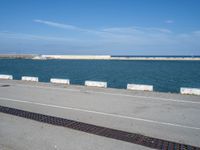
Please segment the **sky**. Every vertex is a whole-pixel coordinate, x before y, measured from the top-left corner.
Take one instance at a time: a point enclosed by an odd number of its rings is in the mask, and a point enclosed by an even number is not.
[[[47,54],[104,55],[200,55],[200,0],[0,0],[0,53],[25,54]]]

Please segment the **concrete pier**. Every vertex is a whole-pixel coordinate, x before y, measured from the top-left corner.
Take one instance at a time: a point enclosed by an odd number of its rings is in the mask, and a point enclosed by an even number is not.
[[[56,84],[10,80],[0,80],[0,105],[38,113],[70,119],[96,125],[120,130],[135,133],[137,133],[148,136],[191,145],[200,147],[199,138],[200,140],[200,98],[199,96],[163,93],[125,90],[121,89],[102,88],[81,86]],[[85,143],[83,139],[88,138],[86,148],[95,149],[148,149],[148,148],[137,145],[105,138],[93,135],[89,135],[79,131],[75,131],[66,128],[50,126],[32,121],[26,121],[26,119],[14,117],[0,113],[0,148],[4,146],[4,142],[9,146],[17,145],[21,149],[25,149],[26,145],[22,143],[28,143],[30,149],[38,149],[38,147],[30,142],[31,141],[35,142],[44,149],[50,149],[48,144],[44,144],[57,139],[68,139],[54,142],[53,145],[61,149],[66,146],[70,149],[80,149],[84,147]],[[81,140],[80,144],[76,144],[75,140]],[[6,143],[6,138],[11,139]],[[39,136],[38,133],[44,133]]]

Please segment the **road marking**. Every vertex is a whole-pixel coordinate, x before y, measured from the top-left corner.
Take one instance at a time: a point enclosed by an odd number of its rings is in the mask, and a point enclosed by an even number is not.
[[[107,95],[122,96],[129,97],[140,98],[149,99],[163,101],[168,101],[182,103],[189,103],[196,104],[200,104],[200,100],[199,102],[193,101],[189,101],[177,99],[171,99],[158,97],[154,97],[140,96],[135,95],[133,96],[134,95],[124,94],[118,94],[110,93],[102,92],[92,91],[88,91],[92,93],[103,94]]]
[[[118,114],[114,114],[110,113],[102,112],[91,110],[78,108],[65,106],[61,106],[49,104],[35,102],[19,100],[15,99],[6,98],[0,97],[0,100],[3,101],[9,101],[22,103],[38,105],[43,106],[55,108],[65,109],[77,111],[83,112],[96,114],[101,115],[114,117],[133,120],[139,121],[146,122],[154,124],[170,126],[182,128],[197,130],[200,130],[200,128],[198,127],[189,126],[178,124],[171,123],[167,122],[163,122],[152,120],[140,118],[128,116]]]
[[[61,87],[51,87],[43,86],[33,85],[29,85],[25,84],[27,85],[21,84],[12,84],[8,83],[9,85],[16,86],[16,85],[22,87],[29,87],[34,88],[34,87],[42,89],[46,89],[57,90],[65,91],[68,90],[66,91],[80,92],[80,90],[76,89],[67,88]],[[0,83],[2,85],[6,84],[4,83]]]
[[[199,104],[198,105],[200,104],[200,101],[190,101],[178,99],[161,98],[161,97],[140,96],[135,95],[123,94],[116,94],[108,92],[102,92],[91,90],[85,90],[84,92],[99,94],[110,95],[116,96],[129,97],[136,98],[147,99],[161,101],[167,101],[181,103]],[[50,87],[44,86],[32,85],[16,84],[9,84],[14,86],[15,86],[15,85],[23,87],[29,87],[34,88],[36,87],[42,89],[47,89],[56,90],[65,91],[78,92],[82,92],[81,89],[64,88],[62,87]],[[4,83],[0,83],[1,84],[6,84]]]

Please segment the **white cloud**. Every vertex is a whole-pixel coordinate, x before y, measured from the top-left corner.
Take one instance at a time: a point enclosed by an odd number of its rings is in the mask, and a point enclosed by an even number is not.
[[[34,21],[34,22],[43,24],[54,27],[64,29],[78,31],[86,32],[97,33],[97,31],[88,29],[80,28],[76,26],[68,24],[64,24],[56,22],[44,20],[36,19],[32,21]]]
[[[175,22],[172,20],[165,20],[164,22],[168,24],[171,24]]]
[[[0,38],[14,39],[29,40],[37,40],[52,41],[72,41],[76,39],[64,37],[46,36],[43,36],[39,35],[29,34],[19,33],[6,31],[5,33],[5,31],[1,31],[0,34]]]
[[[194,31],[193,34],[197,36],[200,36],[200,30],[196,30],[198,31]]]
[[[68,30],[72,30],[76,32],[83,32],[95,36],[102,38],[115,38],[113,39],[120,38],[129,38],[133,36],[135,37],[133,38],[137,38],[137,36],[143,36],[141,35],[148,37],[151,35],[151,37],[153,36],[157,36],[160,34],[168,34],[173,32],[168,29],[162,28],[143,27],[134,26],[128,27],[115,27],[92,30],[94,29],[87,29],[79,27],[73,25],[65,24],[61,24],[61,23],[44,20],[35,19],[34,22],[41,23],[50,26],[58,28],[60,28]]]
[[[103,29],[103,31],[107,31],[111,32],[109,31],[120,32],[131,32],[146,31],[161,32],[166,32],[170,33],[171,31],[167,29],[163,28],[159,28],[145,27],[131,26],[133,27],[121,27],[109,28]]]
[[[33,40],[32,45],[43,45],[42,49],[51,49],[53,52],[53,47],[55,51],[60,49],[80,51],[83,55],[85,50],[89,51],[107,49],[108,55],[110,51],[115,52],[115,51],[124,50],[125,55],[128,50],[137,50],[138,52],[142,50],[147,52],[147,54],[152,54],[153,51],[158,51],[156,52],[162,53],[166,51],[170,51],[174,50],[179,51],[194,49],[197,51],[200,49],[200,31],[197,31],[185,33],[176,33],[168,29],[163,28],[147,27],[132,26],[128,27],[115,27],[96,29],[97,30],[83,28],[72,25],[58,23],[56,22],[40,20],[33,20],[35,22],[58,28],[64,29],[62,36],[49,36],[28,34],[16,33],[4,32],[0,32],[0,39],[1,43],[7,39],[8,43],[14,42],[29,43]],[[75,32],[72,39],[71,33]],[[28,49],[28,43],[23,45],[27,45]],[[52,47],[49,45],[54,45]],[[52,34],[55,35],[55,32]],[[9,47],[9,45],[6,46]]]
[[[32,21],[43,24],[54,27],[66,29],[75,30],[81,30],[81,29],[75,26],[66,24],[63,24],[55,22],[44,20],[36,19]]]

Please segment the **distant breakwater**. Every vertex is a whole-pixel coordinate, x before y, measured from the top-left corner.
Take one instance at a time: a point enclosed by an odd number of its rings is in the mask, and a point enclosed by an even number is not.
[[[106,55],[46,55],[28,54],[2,54],[1,53],[0,58],[5,58],[14,59],[18,58],[19,59],[29,59],[40,60],[57,59],[78,60],[195,60],[200,61],[200,56],[128,56]]]

